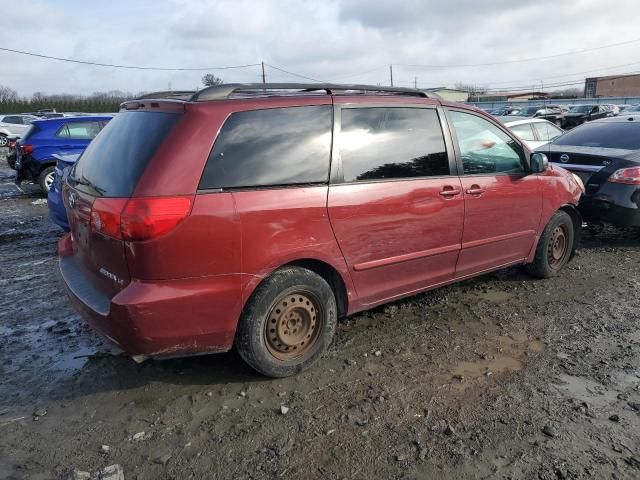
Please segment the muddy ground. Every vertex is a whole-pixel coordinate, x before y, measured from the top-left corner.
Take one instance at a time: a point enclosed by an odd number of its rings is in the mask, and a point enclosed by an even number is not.
[[[65,479],[73,469],[92,472],[113,464],[121,464],[126,479],[275,479],[279,478],[368,479],[374,478],[429,479],[495,478],[500,479],[640,479],[640,237],[634,232],[599,229],[585,232],[585,247],[558,279],[533,280],[518,269],[508,269],[396,303],[341,321],[333,347],[318,364],[297,377],[271,381],[252,372],[234,352],[182,360],[150,361],[139,365],[115,352],[85,325],[69,306],[57,280],[55,246],[61,232],[47,218],[47,206],[34,188],[20,194],[11,184],[11,172],[2,162],[0,180],[0,479]]]

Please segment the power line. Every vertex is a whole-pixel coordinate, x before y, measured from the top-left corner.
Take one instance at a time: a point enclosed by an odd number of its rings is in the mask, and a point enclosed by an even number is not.
[[[297,77],[313,81],[313,82],[322,83],[327,83],[327,82],[310,77],[295,73],[267,63],[264,64],[269,67],[284,73]]]
[[[395,65],[407,67],[434,68],[446,69],[447,68],[458,68],[475,67],[492,66],[542,60],[567,56],[600,50],[635,43],[640,42],[640,38],[630,40],[586,49],[567,52],[544,56],[524,58],[504,61],[482,63],[470,64],[429,65],[430,64],[395,64]]]
[[[200,67],[194,68],[180,67],[176,68],[172,67],[151,67],[128,65],[121,65],[87,61],[68,58],[58,57],[31,52],[1,47],[0,50],[12,53],[64,62],[104,67],[115,68],[141,70],[172,71],[197,71],[218,70],[222,70],[244,68],[259,66],[261,64],[251,64],[230,66],[214,67]]]

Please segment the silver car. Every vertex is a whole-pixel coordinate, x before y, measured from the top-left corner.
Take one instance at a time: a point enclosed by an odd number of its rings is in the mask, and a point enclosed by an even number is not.
[[[514,120],[510,120],[509,117],[499,117],[500,120],[517,136],[526,143],[531,150],[535,149],[550,142],[564,133],[564,131],[551,122],[543,119],[530,118],[526,118]]]
[[[38,119],[38,117],[30,115],[14,114],[9,114],[7,115],[0,115],[0,147],[5,147],[7,144],[7,137],[12,136],[22,137],[31,126],[31,121]]]

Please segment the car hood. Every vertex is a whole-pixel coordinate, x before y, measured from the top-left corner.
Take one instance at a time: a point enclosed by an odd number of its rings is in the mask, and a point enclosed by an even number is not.
[[[565,116],[565,118],[576,118],[585,117],[589,114],[585,113],[566,113]]]

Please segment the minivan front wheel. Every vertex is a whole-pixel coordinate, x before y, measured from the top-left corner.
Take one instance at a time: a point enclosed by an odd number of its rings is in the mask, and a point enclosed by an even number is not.
[[[296,374],[317,360],[328,348],[333,338],[337,321],[337,309],[335,295],[328,283],[320,276],[307,269],[296,267],[287,267],[273,273],[259,285],[245,307],[238,325],[235,342],[236,348],[244,360],[258,372],[271,377],[284,377]]]
[[[527,271],[534,276],[542,278],[548,278],[557,276],[562,268],[564,267],[571,257],[574,243],[574,227],[573,222],[569,214],[563,211],[556,212],[547,225],[537,245],[534,261],[526,266]]]

